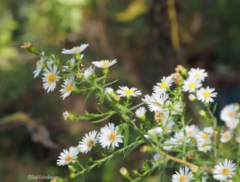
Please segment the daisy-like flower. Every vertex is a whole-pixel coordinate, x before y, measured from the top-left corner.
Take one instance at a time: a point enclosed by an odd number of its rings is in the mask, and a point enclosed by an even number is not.
[[[109,60],[95,61],[91,63],[93,64],[97,67],[102,68],[108,68],[113,65],[117,63],[116,59],[112,60],[111,61]]]
[[[175,142],[176,146],[183,143],[185,139],[184,133],[182,132],[177,132],[173,135],[175,136],[170,139],[173,141],[174,144]],[[191,141],[187,138],[186,137],[186,142],[188,143]]]
[[[212,149],[211,142],[210,140],[200,143],[198,143],[198,150],[204,152],[210,151]]]
[[[140,107],[136,110],[135,115],[136,113],[136,117],[140,118],[144,116],[145,116],[146,111],[145,107]]]
[[[233,136],[233,132],[230,130],[228,130],[224,132],[221,132],[221,136],[220,141],[223,143],[227,143],[230,139],[231,141],[231,139]]]
[[[163,106],[164,102],[168,99],[168,93],[167,95],[166,91],[162,91],[162,92],[153,93],[152,96],[146,95],[144,99],[141,100],[146,103],[148,106],[150,111],[153,112],[162,112],[163,110]]]
[[[193,79],[197,79],[201,81],[204,81],[205,79],[208,75],[205,71],[204,69],[198,69],[200,68],[195,69],[193,68],[189,71],[188,75],[189,73],[189,78]]]
[[[221,121],[222,120],[226,122],[233,120],[235,118],[236,118],[238,108],[239,107],[233,104],[229,104],[231,105],[226,105],[222,110],[220,114]]]
[[[67,111],[63,112],[64,121],[65,119],[66,121],[69,115],[68,111]]]
[[[81,44],[80,46],[74,47],[71,49],[62,49],[62,54],[71,54],[80,53],[88,47],[88,44]]]
[[[164,160],[164,156],[159,153],[155,153],[153,157],[154,161],[157,162],[163,162]]]
[[[227,127],[229,127],[231,129],[235,129],[239,123],[239,119],[233,118],[235,119],[230,120],[226,122],[225,122]]]
[[[182,88],[184,92],[190,92],[188,93],[196,92],[194,91],[202,86],[202,85],[200,80],[196,79],[188,78],[189,79],[185,80],[183,85]]]
[[[173,108],[172,113],[174,115],[178,114],[182,112],[182,104],[180,102],[176,102],[173,104]]]
[[[210,139],[213,134],[213,128],[211,127],[206,127],[208,128],[204,128],[204,130],[199,132],[196,136],[197,142],[203,144],[201,143],[205,143],[209,141],[210,141]]]
[[[78,148],[76,147],[70,147],[69,150],[66,149],[61,152],[59,157],[57,161],[57,165],[62,166],[67,165],[72,162],[74,163],[76,158],[77,158],[77,156],[79,152]]]
[[[101,129],[100,133],[99,140],[100,143],[103,148],[108,147],[108,150],[110,146],[115,147],[119,147],[119,143],[123,143],[123,139],[122,141],[123,136],[119,134],[118,133],[118,126],[114,127],[114,124],[113,123],[109,123],[109,124],[102,128]]]
[[[212,102],[214,101],[212,97],[216,97],[217,95],[217,93],[212,91],[216,90],[214,89],[210,89],[208,86],[206,89],[202,88],[201,89],[197,91],[197,99],[203,102],[210,103],[208,102]]]
[[[132,97],[137,97],[141,95],[141,91],[136,88],[132,87],[134,88],[129,88],[125,86],[120,87],[122,86],[119,87],[120,89],[116,91],[117,95],[118,93],[120,97],[129,97],[134,96]]]
[[[88,79],[94,72],[95,71],[95,67],[93,66],[88,67],[90,68],[85,69],[84,74],[83,72],[84,78]]]
[[[232,176],[236,169],[236,165],[230,160],[225,159],[223,163],[224,164],[220,163],[214,167],[213,173],[214,175],[213,174],[214,179],[221,181],[221,182],[232,178]]]
[[[109,94],[115,91],[110,87],[108,87],[105,89],[105,93],[106,92]]]
[[[173,122],[171,118],[170,117],[169,121],[165,120],[162,121],[163,128],[166,133],[171,133],[172,132],[172,128],[175,124],[174,120]]]
[[[53,91],[56,87],[56,82],[60,80],[59,79],[58,73],[59,73],[58,69],[56,65],[52,65],[54,66],[49,66],[49,69],[45,68],[44,71],[43,75],[44,77],[42,78],[44,83],[43,84],[44,89],[48,91],[46,92]]]
[[[40,73],[43,67],[44,63],[44,61],[45,61],[43,57],[42,56],[38,62],[37,60],[36,66],[36,70],[32,73],[34,73],[34,78],[36,78]],[[42,52],[42,55],[44,55],[44,52]]]
[[[90,132],[84,136],[82,140],[79,144],[78,149],[79,147],[80,152],[85,153],[89,152],[90,150],[91,152],[92,147],[95,146],[98,141],[98,138],[97,131],[92,131]]]
[[[176,174],[172,175],[172,182],[191,182],[189,181],[193,180],[193,175],[191,171],[190,171],[188,167],[184,167],[186,168],[180,168],[179,172],[176,172]]]
[[[189,125],[191,126],[186,126],[185,129],[187,136],[187,137],[191,137],[195,138],[197,134],[199,131],[198,127],[195,125]]]
[[[156,127],[156,128],[149,130],[148,131],[149,134],[155,136],[153,135],[158,135],[162,133],[162,128],[160,127]],[[150,139],[151,139],[151,136],[147,135],[144,135],[145,138]]]
[[[77,82],[76,81],[74,76],[70,76],[72,77],[69,77],[64,80],[64,84],[62,85],[62,89],[60,91],[62,95],[61,97],[64,99],[71,94],[71,93],[74,89]]]
[[[173,84],[173,77],[171,76],[167,76],[169,77],[164,77],[162,78],[160,83],[158,83],[156,84],[158,85],[153,87],[154,92],[160,92],[167,89],[168,88]]]

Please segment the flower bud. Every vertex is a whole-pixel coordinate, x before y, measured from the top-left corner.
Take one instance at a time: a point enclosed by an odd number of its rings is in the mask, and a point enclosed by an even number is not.
[[[122,167],[120,170],[121,175],[126,176],[128,175],[128,172],[126,168]]]
[[[75,166],[69,165],[68,166],[68,167],[71,172],[75,172],[77,170],[73,167]]]
[[[156,112],[154,116],[154,119],[157,123],[162,120],[162,116],[161,113],[157,112]]]
[[[109,71],[109,69],[107,68],[103,68],[102,71],[103,75],[108,75]]]
[[[75,53],[74,56],[75,60],[78,62],[82,61],[81,60],[81,56],[79,52],[77,53]]]
[[[63,178],[57,178],[57,182],[64,182]]]
[[[190,167],[190,168],[193,173],[196,173],[198,170],[198,166],[194,166],[196,165]]]
[[[142,153],[145,153],[147,150],[147,146],[142,146],[140,149],[141,154]]]
[[[177,72],[175,73],[170,75],[173,77],[175,84],[182,86],[181,85],[183,84],[183,79],[181,75],[179,75],[181,74]]]
[[[67,111],[63,112],[64,121],[65,120],[67,120],[69,115],[68,111]]]
[[[75,173],[71,173],[69,176],[69,178],[73,179],[77,176],[76,175]]]
[[[179,73],[183,76],[187,76],[187,69],[180,65],[178,65],[175,69],[175,71]]]
[[[37,54],[37,52],[34,46],[29,42],[25,43],[21,46],[21,48],[26,49],[31,53]]]
[[[82,78],[82,74],[79,72],[77,72],[76,76],[79,80],[80,79]]]
[[[195,101],[196,99],[195,95],[191,94],[190,93],[189,98],[191,101]]]
[[[204,110],[200,110],[199,113],[201,116],[206,116],[206,112]]]
[[[190,153],[187,157],[189,158],[187,159],[191,159],[190,160],[194,158],[194,153]]]
[[[120,101],[120,96],[119,95],[115,95],[114,100],[118,102]]]

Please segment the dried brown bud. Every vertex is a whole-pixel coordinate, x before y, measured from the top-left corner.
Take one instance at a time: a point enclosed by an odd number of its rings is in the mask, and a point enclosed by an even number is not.
[[[79,71],[76,75],[76,76],[79,80],[82,76],[82,75]]]
[[[147,146],[142,146],[140,149],[141,154],[142,153],[145,153],[147,150]]]
[[[194,166],[196,165],[190,167],[190,168],[193,173],[196,173],[198,170],[198,166]]]
[[[57,181],[56,177],[55,179],[53,179],[49,182],[57,182]]]
[[[32,47],[32,44],[29,42],[25,43],[21,46],[21,48],[26,49],[28,49]]]
[[[175,84],[182,85],[183,83],[183,79],[180,73],[176,72],[176,73],[170,75],[173,77]]]
[[[191,153],[186,157],[191,160],[192,159],[194,158],[194,153]]]
[[[115,95],[114,100],[118,102],[119,100],[120,102],[120,96],[119,95]]]
[[[162,117],[161,113],[156,112],[154,116],[155,121],[158,123],[162,118]]]
[[[184,67],[180,65],[176,65],[178,66],[175,68],[175,71],[179,73],[183,68]]]

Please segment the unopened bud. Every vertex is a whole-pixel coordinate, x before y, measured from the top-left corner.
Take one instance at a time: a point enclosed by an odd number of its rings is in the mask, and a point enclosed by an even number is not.
[[[78,62],[82,61],[81,60],[81,56],[79,52],[77,53],[75,53],[74,56],[75,60]]]
[[[77,72],[76,76],[79,80],[80,79],[82,78],[82,74],[79,72]]]
[[[157,123],[162,120],[162,116],[161,113],[157,112],[156,112],[154,116],[154,119]]]
[[[194,158],[194,153],[190,153],[187,157],[189,158],[187,159],[191,159],[190,160]]]
[[[191,101],[195,101],[196,99],[195,95],[191,94],[190,93],[189,98]]]
[[[145,153],[147,150],[147,146],[142,146],[140,149],[141,154],[142,153]]]
[[[107,68],[103,68],[102,71],[103,75],[107,75],[109,71],[109,69]]]
[[[238,135],[236,138],[236,142],[240,144],[240,137]]]
[[[201,116],[205,116],[206,114],[207,113],[203,110],[200,110],[199,113]]]
[[[57,178],[57,182],[63,182],[65,181],[61,178]]]
[[[171,106],[172,104],[172,102],[168,100],[167,102],[166,100],[166,106]]]
[[[173,77],[175,84],[180,85],[180,87],[183,83],[183,79],[180,73],[176,72],[176,73],[170,75]]]
[[[77,176],[76,175],[75,173],[71,173],[69,176],[69,178],[73,179]]]
[[[179,73],[183,76],[187,76],[187,72],[186,68],[182,67],[184,66],[178,65],[175,69],[175,71]]]
[[[120,170],[121,175],[126,176],[128,175],[128,172],[126,168],[122,167]]]
[[[68,111],[67,111],[63,112],[64,121],[65,120],[67,120],[69,115]]]
[[[120,101],[120,96],[119,95],[115,95],[114,100],[118,102]]]
[[[137,170],[133,170],[132,173],[136,176],[139,174]]]
[[[26,49],[31,53],[32,53],[36,54],[37,52],[34,46],[29,42],[25,43],[21,46],[21,48]]]
[[[191,171],[194,173],[196,173],[198,170],[198,166],[193,165],[193,166],[190,167]]]
[[[71,172],[75,172],[76,170],[72,165],[68,165],[68,167]]]

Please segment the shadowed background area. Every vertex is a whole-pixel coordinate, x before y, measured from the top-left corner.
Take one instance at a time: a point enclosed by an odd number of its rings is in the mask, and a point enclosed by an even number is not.
[[[239,102],[240,64],[240,30],[239,13],[240,1],[236,0],[196,0],[192,1],[174,0],[59,0],[52,1],[46,0],[2,0],[0,8],[0,158],[0,179],[7,182],[22,182],[29,181],[42,182],[51,180],[36,179],[32,180],[28,179],[27,175],[41,175],[64,176],[67,171],[67,167],[56,167],[56,160],[62,149],[77,145],[85,133],[93,129],[98,129],[109,121],[93,125],[89,121],[79,122],[63,121],[62,112],[66,110],[73,113],[82,114],[85,110],[93,112],[100,107],[93,97],[86,104],[83,96],[73,94],[62,101],[59,91],[60,87],[51,93],[47,93],[43,90],[41,76],[33,80],[33,72],[38,58],[21,49],[20,45],[24,42],[30,42],[40,50],[45,51],[46,56],[52,53],[59,54],[60,60],[68,60],[69,56],[61,55],[61,48],[71,48],[82,43],[90,43],[86,50],[83,64],[88,67],[92,61],[117,58],[118,62],[111,70],[110,78],[121,80],[113,86],[124,85],[138,87],[144,94],[152,92],[152,86],[164,76],[171,74],[177,65],[182,65],[187,68],[198,67],[206,69],[209,75],[205,83],[217,89],[218,95],[216,100],[218,103],[217,116],[224,105],[235,102]],[[86,176],[74,181],[105,182],[119,182],[124,181],[119,173],[119,169],[123,166],[131,170],[140,166],[147,154],[141,154],[137,148],[127,159],[117,156],[106,165],[96,169]],[[197,110],[190,106],[187,113],[196,124],[201,122]],[[86,163],[88,156],[97,159],[101,155],[93,152],[86,155],[80,155],[80,161]],[[159,175],[156,171],[152,175],[143,180],[147,182],[154,182],[159,180]],[[110,121],[118,124],[120,118],[114,117]],[[174,168],[166,170],[169,176],[174,173]],[[135,99],[136,103],[141,99]]]

